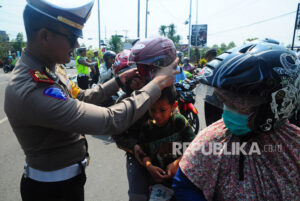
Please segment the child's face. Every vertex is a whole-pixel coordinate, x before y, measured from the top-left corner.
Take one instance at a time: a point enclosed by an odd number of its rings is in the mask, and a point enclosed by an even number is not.
[[[149,111],[150,116],[155,120],[157,126],[161,127],[161,126],[165,125],[168,121],[174,108],[174,105],[171,105],[167,99],[163,99],[158,101],[152,105]]]

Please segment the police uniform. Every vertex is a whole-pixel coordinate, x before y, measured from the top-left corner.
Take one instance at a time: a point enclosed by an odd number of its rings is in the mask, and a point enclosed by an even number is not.
[[[89,83],[89,67],[83,63],[86,63],[85,59],[80,55],[82,53],[80,52],[86,51],[86,48],[82,47],[83,48],[78,48],[79,57],[78,55],[76,59],[77,78],[78,86],[82,89],[88,89]]]
[[[75,201],[84,200],[83,188],[85,181],[84,169],[87,164],[87,145],[84,133],[100,134],[118,134],[127,128],[144,114],[153,102],[159,98],[160,90],[157,84],[151,82],[140,90],[133,93],[131,97],[124,99],[121,103],[108,108],[99,107],[102,103],[119,89],[118,83],[115,78],[102,85],[97,85],[94,89],[82,90],[69,80],[61,68],[50,69],[30,54],[25,48],[13,72],[5,93],[4,109],[13,130],[26,156],[25,171],[21,183],[21,194],[23,200],[70,200]],[[62,15],[68,10],[51,4],[48,0],[27,0],[28,6],[36,11],[61,20],[73,26],[69,29],[78,35],[82,34],[79,24],[86,20],[93,4],[88,3],[74,9],[66,15]],[[76,21],[72,23],[72,19],[79,19],[78,15],[73,16],[79,10],[84,19],[80,22]],[[83,16],[82,12],[87,12]]]
[[[94,51],[94,56],[92,59],[93,62],[96,62],[95,69],[96,73],[95,75],[92,71],[91,74],[91,76],[93,80],[93,83],[97,84],[99,80],[100,72],[99,67],[100,69],[100,62],[98,56],[99,55],[95,56],[95,54],[98,54],[98,51]]]

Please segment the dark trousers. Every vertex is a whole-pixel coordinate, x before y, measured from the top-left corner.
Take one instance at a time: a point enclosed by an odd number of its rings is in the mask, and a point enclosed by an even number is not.
[[[149,184],[149,174],[145,167],[141,166],[132,154],[127,153],[126,167],[127,171],[127,175],[129,187],[128,193],[129,197],[129,201],[147,201],[148,199],[150,182]]]
[[[23,201],[84,201],[84,187],[86,180],[86,176],[84,172],[77,176],[72,178],[68,180],[57,182],[41,182],[33,180],[29,178],[25,178],[23,174],[21,181],[21,195]]]
[[[82,77],[77,76],[77,80],[79,88],[84,89],[88,89],[89,87],[89,77],[87,76],[80,76]]]

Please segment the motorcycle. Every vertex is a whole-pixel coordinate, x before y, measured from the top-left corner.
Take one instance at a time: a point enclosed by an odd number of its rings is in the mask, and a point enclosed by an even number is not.
[[[4,74],[5,73],[7,73],[13,70],[14,69],[14,65],[10,64],[5,64],[3,67]]]
[[[186,117],[193,130],[195,134],[199,134],[198,133],[200,127],[200,123],[198,115],[198,112],[195,106],[194,107],[195,101],[195,94],[192,90],[196,87],[197,82],[196,80],[192,80],[188,82],[184,81],[180,83],[176,83],[175,85],[178,95],[178,106],[180,113]]]

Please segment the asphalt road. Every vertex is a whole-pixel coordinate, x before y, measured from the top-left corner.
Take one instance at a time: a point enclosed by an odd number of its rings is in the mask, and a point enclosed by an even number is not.
[[[89,145],[89,152],[91,156],[90,165],[86,168],[87,182],[85,186],[85,201],[125,201],[129,199],[127,194],[128,188],[126,173],[126,167],[125,152],[118,149],[109,136],[93,136],[89,135],[87,138]],[[6,85],[10,78],[11,73],[5,74],[0,67],[0,201],[21,201],[19,190],[19,186],[24,164],[24,154],[11,128],[4,112],[4,98]],[[205,127],[203,117],[203,104],[198,103],[196,107],[200,108],[199,115],[201,128]],[[68,74],[74,74],[77,72],[73,69],[68,69]]]

